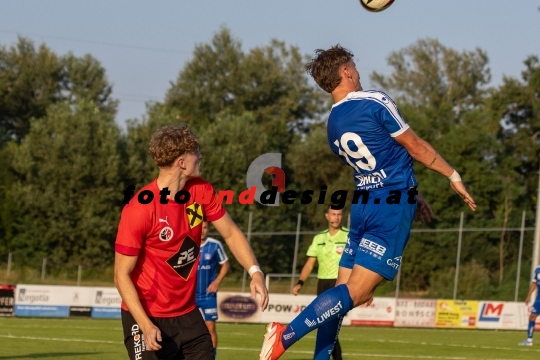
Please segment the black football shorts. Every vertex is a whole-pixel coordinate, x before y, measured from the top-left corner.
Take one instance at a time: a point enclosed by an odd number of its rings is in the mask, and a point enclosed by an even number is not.
[[[161,331],[162,340],[160,344],[163,347],[157,351],[147,351],[144,341],[144,336],[131,314],[131,313],[122,309],[121,315],[124,334],[124,341],[130,360],[214,360],[214,351],[210,335],[203,319],[198,309],[196,307],[194,310],[182,316],[167,318],[156,318],[150,317],[150,319]]]

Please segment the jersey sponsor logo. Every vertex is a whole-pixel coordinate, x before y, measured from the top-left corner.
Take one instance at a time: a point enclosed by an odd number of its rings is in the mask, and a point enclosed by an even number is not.
[[[193,239],[187,236],[182,243],[179,250],[172,256],[166,261],[176,273],[186,281],[189,277],[199,254],[199,248]]]
[[[340,245],[338,247],[337,245],[335,250],[337,254],[341,255],[343,253],[344,247]]]
[[[174,232],[171,227],[167,226],[163,227],[165,228],[162,228],[159,234],[159,239],[164,242],[168,242],[169,241],[173,238],[174,234]]]
[[[396,257],[393,259],[388,259],[386,264],[395,269],[398,269],[400,265],[402,256],[398,256],[400,257]]]
[[[201,205],[197,203],[194,203],[186,207],[186,213],[188,218],[188,222],[191,229],[201,224],[203,220],[203,213]]]
[[[213,267],[210,265],[203,265],[198,267],[200,268],[198,269],[203,270],[209,270]]]
[[[385,255],[386,249],[384,246],[380,245],[373,241],[365,238],[362,238],[362,239],[359,245],[361,247],[371,251],[376,254],[377,254],[381,256]]]
[[[387,176],[383,169],[381,169],[380,172],[374,172],[371,174],[359,174],[354,177],[358,180],[357,185],[358,186],[362,186],[376,184],[376,187],[382,187],[384,186],[383,179],[387,178]]]
[[[482,307],[479,319],[481,321],[494,322],[498,322],[501,318],[504,306],[504,303],[499,303],[501,304],[496,305],[492,303],[484,303]]]
[[[310,328],[311,328],[318,324],[316,322],[306,318],[305,321],[304,321],[306,325]]]

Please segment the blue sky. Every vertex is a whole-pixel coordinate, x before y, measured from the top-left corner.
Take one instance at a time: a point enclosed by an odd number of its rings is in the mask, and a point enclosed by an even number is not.
[[[113,96],[120,100],[117,122],[123,126],[127,118],[140,118],[145,112],[145,100],[162,100],[171,82],[175,80],[184,63],[190,59],[195,44],[209,41],[221,25],[226,25],[242,43],[244,50],[267,44],[273,38],[298,46],[303,53],[310,54],[317,48],[325,48],[338,43],[352,50],[365,88],[369,88],[369,73],[375,70],[387,74],[392,70],[386,64],[386,57],[393,51],[409,46],[421,38],[436,38],[444,45],[459,51],[481,48],[488,53],[492,74],[492,85],[500,84],[503,74],[519,78],[526,57],[531,54],[540,55],[540,0],[398,0],[387,10],[381,13],[370,13],[362,9],[357,0],[274,0],[270,1],[250,0],[189,0],[131,1],[3,0],[0,4],[0,45],[8,46],[16,42],[17,34],[31,38],[37,43],[44,42],[60,55],[71,51],[76,55],[91,54],[101,61],[113,86]]]

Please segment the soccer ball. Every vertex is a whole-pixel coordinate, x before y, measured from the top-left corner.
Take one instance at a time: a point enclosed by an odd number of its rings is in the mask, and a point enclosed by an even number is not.
[[[384,10],[391,6],[394,2],[394,0],[360,0],[361,5],[367,10],[371,12],[379,12]]]

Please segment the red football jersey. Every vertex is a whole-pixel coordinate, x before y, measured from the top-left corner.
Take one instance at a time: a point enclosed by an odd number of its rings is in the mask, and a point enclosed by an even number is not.
[[[184,204],[178,204],[175,200],[169,199],[167,204],[160,204],[160,191],[155,180],[140,190],[123,209],[116,238],[115,251],[126,256],[138,256],[136,265],[131,274],[131,278],[136,288],[142,305],[147,315],[154,317],[172,317],[182,315],[195,308],[195,297],[196,279],[203,215],[209,222],[219,220],[226,212],[222,205],[217,203],[214,189],[211,184],[199,177],[186,182],[184,189],[190,194],[190,199]],[[178,202],[184,202],[187,196],[177,196]],[[153,200],[146,204],[150,198],[149,192],[153,193]],[[123,301],[122,308],[128,310]]]

